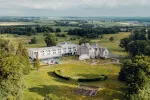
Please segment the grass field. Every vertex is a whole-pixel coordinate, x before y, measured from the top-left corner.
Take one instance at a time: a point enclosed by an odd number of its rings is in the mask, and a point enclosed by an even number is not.
[[[44,66],[38,71],[34,70],[33,69],[29,75],[25,76],[25,79],[26,87],[24,91],[24,96],[25,100],[43,100],[44,96],[47,94],[51,93],[55,94],[59,96],[63,96],[67,97],[72,100],[109,100],[124,99],[124,93],[125,85],[122,83],[118,81],[118,74],[120,70],[120,65],[111,64],[101,65],[99,64],[104,63],[105,63],[110,60],[101,60],[100,58],[98,65],[94,65],[88,64],[92,61],[81,62],[76,59],[71,57],[66,57],[59,60],[63,63],[62,64],[54,66]],[[118,34],[109,34],[103,35],[103,38],[96,39],[92,39],[91,42],[93,43],[97,42],[100,46],[107,47],[109,51],[115,54],[119,55],[123,57],[127,56],[127,53],[126,53],[119,47],[120,39],[127,37],[130,33],[126,32],[122,32]],[[0,34],[0,37],[6,39],[10,40],[16,45],[20,42],[22,42],[27,48],[36,47],[45,47],[46,45],[44,41],[44,37],[42,33],[39,33],[41,34],[30,36],[23,36],[15,37],[14,35],[10,34]],[[78,77],[97,77],[102,74],[108,75],[108,79],[104,81],[87,83],[77,83],[79,82],[73,80],[71,81],[66,81],[58,78],[53,75],[52,72],[57,69],[62,71],[65,76]],[[89,97],[78,95],[72,93],[73,89],[77,87],[78,85],[79,84],[85,84],[95,86],[99,86],[100,88],[96,97]],[[58,41],[57,42],[57,43],[65,41],[71,41],[74,43],[78,43],[79,39],[78,38],[77,36],[72,36],[66,35],[68,36],[64,38],[62,37],[56,37]],[[36,37],[37,39],[37,44],[29,44],[29,42],[32,37]],[[109,41],[109,38],[113,36],[116,39],[112,42]],[[73,37],[77,38],[76,40],[70,40],[70,38],[74,38]]]
[[[46,94],[51,94],[49,93],[55,94],[58,96],[64,96],[72,100],[106,100],[123,99],[124,95],[123,91],[125,87],[124,84],[118,81],[118,73],[120,70],[120,65],[109,64],[107,65],[100,65],[92,66],[76,60],[70,57],[69,58],[65,58],[60,60],[64,63],[63,64],[52,66],[46,66],[42,67],[39,71],[33,70],[31,71],[30,75],[25,76],[26,87],[27,87],[24,92],[24,96],[25,100],[43,100],[43,99]],[[52,74],[53,71],[58,69],[63,71],[62,72],[67,76],[76,77],[97,77],[102,74],[104,74],[108,75],[108,79],[104,81],[84,83],[80,83],[76,81],[72,80],[68,81],[63,80],[58,78]],[[98,92],[97,96],[93,97],[85,96],[74,94],[72,92],[79,84],[83,84],[100,87]]]
[[[119,47],[120,41],[120,39],[130,36],[128,35],[131,33],[127,32],[122,32],[118,34],[108,34],[104,35],[102,39],[94,39],[90,41],[94,43],[96,42],[100,44],[98,45],[101,45],[103,47],[109,48],[107,49],[111,51],[109,52],[113,52],[111,53],[116,54],[120,56],[125,56],[129,55],[125,52],[124,51],[123,49]],[[114,37],[114,41],[112,42],[109,41],[109,39],[110,37]]]
[[[94,43],[96,42],[103,47],[109,48],[107,49],[114,54],[116,54],[120,56],[125,56],[129,55],[125,52],[119,47],[120,39],[125,38],[123,37],[128,37],[130,33],[128,32],[120,32],[122,33],[114,34],[109,34],[103,35],[103,36],[102,40],[101,38],[97,39],[92,39],[91,42]],[[31,48],[32,47],[45,47],[46,45],[45,43],[43,34],[41,33],[42,34],[35,35],[28,37],[30,36],[24,36],[14,37],[14,35],[8,34],[1,34],[0,37],[11,40],[15,43],[17,40],[17,44],[19,40],[19,42],[23,42],[23,44],[27,47]],[[78,36],[73,36],[67,35],[67,37],[56,37],[57,39],[57,43],[67,41],[72,41],[74,43],[78,44],[79,42]],[[36,37],[37,39],[37,44],[29,44],[30,41],[32,37]],[[116,39],[112,42],[110,42],[109,39],[110,37],[114,37]],[[74,37],[77,39],[73,40],[69,40],[72,38]]]

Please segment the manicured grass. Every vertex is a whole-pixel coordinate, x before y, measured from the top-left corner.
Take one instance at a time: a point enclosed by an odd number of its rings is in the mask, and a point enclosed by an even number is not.
[[[120,41],[120,39],[130,36],[128,35],[131,33],[127,32],[121,32],[118,34],[109,34],[103,35],[103,38],[101,39],[94,39],[90,41],[94,43],[96,42],[100,44],[98,45],[102,45],[100,46],[108,48],[108,50],[114,54],[121,56],[125,56],[129,55],[125,52],[124,51],[123,49],[119,47]],[[114,37],[114,41],[110,42],[112,41],[109,41],[109,38],[112,37]]]
[[[63,96],[67,97],[72,100],[108,100],[119,99],[123,99],[124,94],[122,89],[125,88],[124,84],[118,81],[118,74],[120,70],[120,65],[115,65],[111,64],[107,65],[100,65],[92,66],[84,63],[80,61],[74,60],[67,60],[67,58],[65,58],[65,60],[64,64],[57,65],[53,66],[47,66],[43,67],[38,71],[34,70],[33,69],[29,75],[25,76],[25,80],[26,86],[27,87],[24,92],[24,96],[25,100],[43,100],[44,96],[47,94],[51,93],[55,94],[59,96]],[[104,74],[108,75],[108,79],[104,81],[84,83],[80,83],[76,81],[73,80],[69,81],[63,80],[53,75],[52,72],[55,70],[62,70],[62,73],[68,76],[77,77],[94,77]],[[100,88],[98,92],[97,96],[93,97],[85,96],[74,94],[71,92],[80,84],[85,84],[93,86],[99,86]]]
[[[92,66],[91,64],[86,63],[87,62],[91,62],[91,60],[85,62],[78,61],[77,57],[64,57],[61,59],[62,63],[61,65],[51,66],[42,67],[39,71],[33,70],[32,70],[30,74],[26,76],[25,77],[26,88],[24,92],[24,96],[25,100],[43,100],[44,96],[47,94],[51,93],[55,94],[59,96],[65,96],[71,99],[72,100],[108,100],[119,99],[123,99],[124,94],[123,89],[125,88],[124,84],[118,81],[118,74],[120,70],[120,65],[108,64],[110,65],[96,65]],[[75,77],[95,77],[104,74],[108,75],[108,79],[104,81],[97,82],[83,83],[89,85],[98,86],[100,87],[99,91],[96,97],[89,97],[78,95],[72,93],[73,89],[77,87],[79,83],[76,81],[66,81],[53,76],[52,72],[57,69],[62,70],[63,74]],[[98,42],[100,46],[106,47],[114,54],[116,54],[122,56],[126,56],[127,54],[119,46],[120,39],[121,39],[128,36],[130,34],[127,32],[121,32],[123,33],[115,34],[107,34],[101,39],[94,39],[90,41],[93,42]],[[33,35],[35,36],[24,36],[14,37],[14,35],[10,34],[1,34],[0,37],[11,40],[14,44],[18,45],[18,42],[23,42],[25,46],[29,48],[32,47],[42,47],[46,46],[45,41],[44,43],[44,38],[43,34]],[[57,37],[58,41],[56,42],[70,41],[70,38],[75,37],[77,38],[77,36],[72,36],[68,35],[68,36],[64,38],[60,37]],[[36,36],[37,40],[37,44],[28,44],[28,43],[32,37]],[[112,42],[108,41],[111,36],[115,37],[115,40]],[[105,63],[110,60],[99,60],[100,63]],[[75,39],[77,40],[72,40],[73,43],[78,43],[79,39]]]

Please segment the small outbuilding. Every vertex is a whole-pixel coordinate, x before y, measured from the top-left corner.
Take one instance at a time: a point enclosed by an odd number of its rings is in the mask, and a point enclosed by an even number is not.
[[[86,54],[82,54],[84,55],[79,56],[79,60],[83,60],[90,59],[90,57]]]

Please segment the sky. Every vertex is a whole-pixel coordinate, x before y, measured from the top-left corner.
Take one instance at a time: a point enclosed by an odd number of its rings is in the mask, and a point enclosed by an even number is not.
[[[109,16],[128,17],[135,17],[137,16],[146,17],[150,16],[150,0],[0,0],[0,16],[79,16],[83,17],[84,16]]]

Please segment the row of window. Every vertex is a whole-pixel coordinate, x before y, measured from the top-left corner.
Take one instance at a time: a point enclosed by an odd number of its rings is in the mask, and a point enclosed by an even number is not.
[[[54,50],[47,50],[47,52],[52,52],[50,51],[56,52],[56,49],[52,49]],[[44,50],[39,52],[42,52],[40,53],[46,52]],[[76,47],[73,47],[74,50],[76,51]],[[63,48],[64,52],[66,49],[66,48]],[[69,48],[67,49],[71,50],[73,48]],[[62,49],[58,49],[58,51],[61,51]]]
[[[49,50],[46,51],[50,53],[51,51]],[[65,52],[66,52],[66,49],[62,50]],[[51,52],[56,52],[56,50],[54,50]],[[39,51],[42,53],[44,53],[44,51]],[[61,52],[61,50],[58,50],[58,52]],[[69,51],[72,51],[70,48]],[[76,51],[76,49],[73,50]]]

